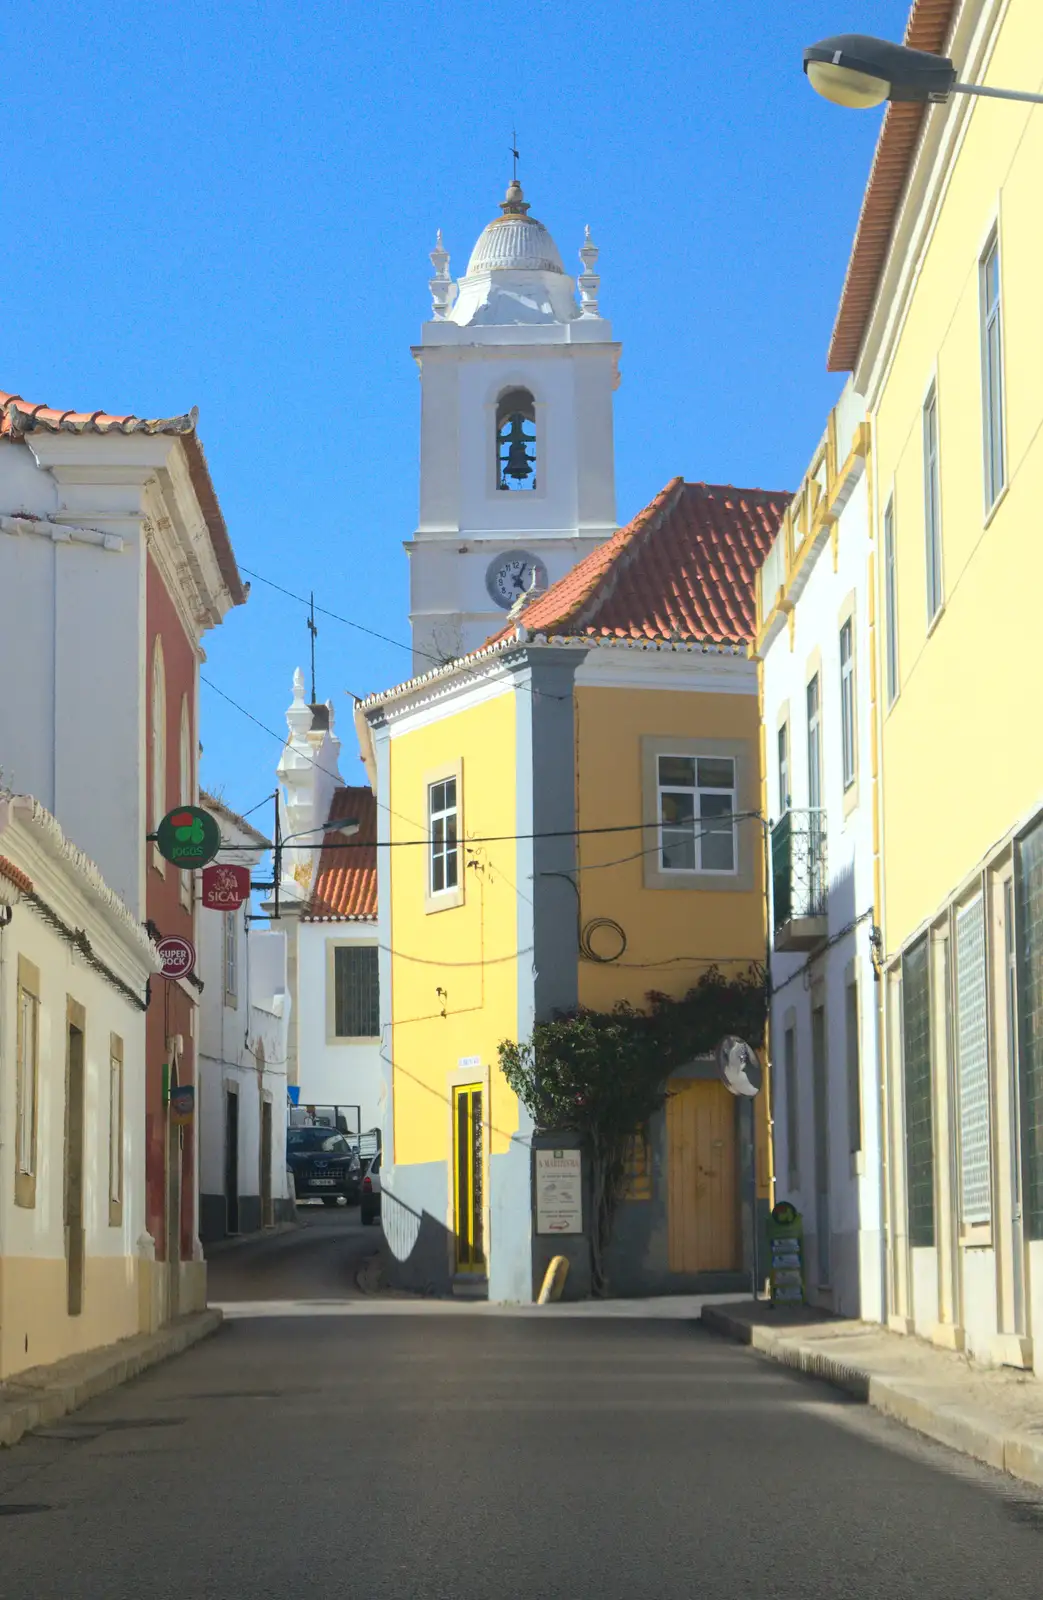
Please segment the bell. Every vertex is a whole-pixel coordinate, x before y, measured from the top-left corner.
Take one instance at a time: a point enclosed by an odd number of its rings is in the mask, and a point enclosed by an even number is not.
[[[503,471],[503,478],[509,477],[520,483],[532,475],[531,459],[526,447],[531,440],[527,438],[524,432],[524,418],[517,413],[510,418],[507,459]]]

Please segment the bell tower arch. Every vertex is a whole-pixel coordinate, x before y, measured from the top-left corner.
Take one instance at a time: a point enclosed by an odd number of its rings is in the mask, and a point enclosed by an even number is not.
[[[613,412],[620,348],[598,306],[597,250],[586,230],[578,282],[567,275],[551,234],[531,213],[517,178],[474,247],[464,276],[454,282],[440,232],[432,254],[432,312],[413,351],[421,379],[420,499],[418,528],[408,544],[414,671],[475,649],[502,627],[513,601],[529,588],[555,581],[616,530]]]

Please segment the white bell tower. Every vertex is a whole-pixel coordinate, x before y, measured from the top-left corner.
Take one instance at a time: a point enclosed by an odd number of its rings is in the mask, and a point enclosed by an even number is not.
[[[421,344],[413,349],[421,380],[420,516],[414,539],[406,544],[411,566],[411,617],[415,672],[475,649],[505,624],[510,607],[526,592],[554,582],[616,530],[612,396],[619,380],[619,345],[598,308],[597,250],[586,231],[578,293],[546,228],[533,217],[515,178],[496,218],[482,231],[460,283],[453,282],[440,231],[431,257],[433,317],[423,325]]]

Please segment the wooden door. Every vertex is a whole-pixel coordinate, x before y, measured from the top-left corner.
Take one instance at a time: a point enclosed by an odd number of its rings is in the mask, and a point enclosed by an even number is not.
[[[484,1214],[482,1092],[480,1084],[453,1089],[454,1129],[454,1194],[455,1204],[456,1268],[457,1273],[484,1274],[486,1270],[483,1232]]]
[[[739,1270],[740,1250],[736,1101],[717,1079],[671,1080],[667,1105],[668,1220],[668,1258],[670,1271],[686,1273]]]
[[[264,1100],[262,1104],[260,1191],[261,1195],[262,1227],[273,1226],[272,1172],[273,1114],[271,1101]]]
[[[84,1010],[77,1002],[68,1001],[64,1188],[64,1212],[67,1278],[67,1310],[70,1317],[82,1313],[85,1263],[84,1125],[85,1117],[85,1089]]]

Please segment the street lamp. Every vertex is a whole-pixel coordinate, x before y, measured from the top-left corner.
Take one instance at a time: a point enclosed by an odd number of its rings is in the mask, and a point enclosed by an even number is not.
[[[956,69],[951,59],[871,36],[859,34],[846,34],[824,39],[804,50],[803,69],[815,91],[826,99],[845,108],[869,109],[889,100],[896,103],[946,103],[954,93],[1042,104],[1042,94],[993,88],[956,82]]]

